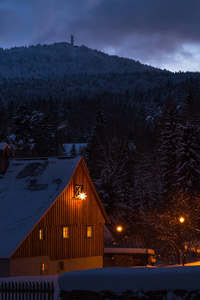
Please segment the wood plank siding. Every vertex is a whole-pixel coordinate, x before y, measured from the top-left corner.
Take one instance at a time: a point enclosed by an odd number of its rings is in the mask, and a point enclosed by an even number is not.
[[[37,256],[43,256],[50,255],[51,260],[68,259],[103,255],[104,249],[104,230],[105,216],[100,203],[84,161],[81,159],[78,164],[76,169],[68,185],[45,214],[11,256],[11,258],[21,258]],[[74,200],[74,186],[79,183],[83,183],[83,189],[87,196],[85,200]],[[86,236],[86,225],[93,225],[93,238],[87,238]],[[63,226],[70,226],[70,237],[66,239],[63,238]],[[39,229],[45,229],[45,240],[39,240]]]

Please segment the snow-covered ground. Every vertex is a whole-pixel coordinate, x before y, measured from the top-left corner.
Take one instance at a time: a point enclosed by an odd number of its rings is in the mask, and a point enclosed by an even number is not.
[[[187,267],[153,268],[111,268],[93,269],[81,271],[77,271],[61,274],[58,279],[59,287],[62,290],[70,291],[75,290],[90,290],[96,292],[107,290],[114,292],[117,294],[129,290],[136,291],[140,290],[145,292],[150,291],[165,290],[169,291],[180,290],[200,290],[200,266],[185,266]]]
[[[171,291],[180,289],[187,290],[200,290],[200,262],[194,262],[196,263],[188,264],[182,268],[182,266],[170,267],[150,267],[152,268],[144,267],[120,268],[103,268],[69,272],[58,275],[17,277],[11,278],[0,278],[0,282],[3,281],[35,281],[39,282],[44,281],[54,283],[55,291],[54,299],[58,300],[59,289],[68,291],[77,290],[89,290],[97,292],[104,290],[109,290],[117,294],[127,290],[138,291],[140,290],[145,292],[148,291],[164,290]]]

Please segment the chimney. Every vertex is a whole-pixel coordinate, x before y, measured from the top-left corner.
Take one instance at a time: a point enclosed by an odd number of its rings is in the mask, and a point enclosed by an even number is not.
[[[7,143],[5,142],[1,142],[0,145],[0,177],[4,177],[3,176],[8,166],[9,162],[8,158],[9,156],[9,151],[10,149]]]

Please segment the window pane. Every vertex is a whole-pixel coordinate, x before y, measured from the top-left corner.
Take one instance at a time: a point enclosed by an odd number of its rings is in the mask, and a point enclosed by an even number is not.
[[[44,240],[45,238],[45,230],[43,229],[39,229],[39,240]]]
[[[64,226],[63,229],[63,238],[69,238],[69,226]]]
[[[91,238],[93,235],[93,227],[91,226],[87,226],[87,238]]]
[[[80,194],[82,193],[83,189],[83,185],[75,185],[75,199],[80,199]]]
[[[47,271],[47,263],[42,263],[42,269],[43,273],[45,271]]]

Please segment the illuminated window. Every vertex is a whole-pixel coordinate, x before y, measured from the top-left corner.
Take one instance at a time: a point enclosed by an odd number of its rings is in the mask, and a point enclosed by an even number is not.
[[[93,236],[93,226],[89,225],[88,227],[87,225],[87,238],[92,238]]]
[[[83,190],[83,184],[78,184],[80,185],[75,185],[75,199],[78,199],[76,200],[80,199],[80,195],[82,194]]]
[[[69,226],[63,226],[63,238],[68,239],[70,236],[70,230]]]
[[[47,263],[42,263],[42,272],[48,271],[47,270]]]
[[[39,240],[45,240],[45,230],[43,229],[39,229]]]

